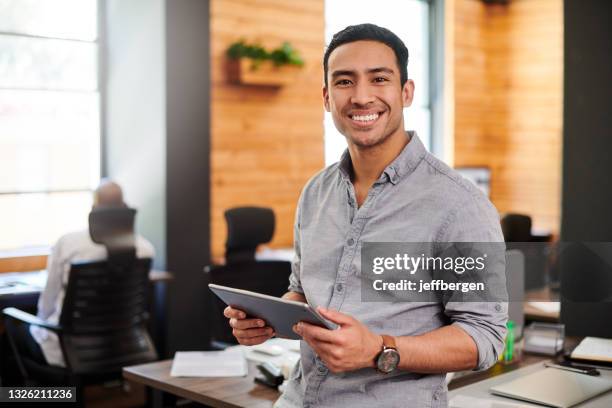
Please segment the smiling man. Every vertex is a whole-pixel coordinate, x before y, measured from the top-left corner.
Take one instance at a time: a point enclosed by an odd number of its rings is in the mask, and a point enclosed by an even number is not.
[[[312,178],[305,187],[299,201],[295,225],[295,257],[287,298],[307,302],[317,308],[321,315],[339,326],[335,331],[299,322],[294,329],[302,338],[300,359],[276,407],[382,406],[387,407],[443,407],[447,405],[444,372],[488,368],[496,361],[503,345],[508,306],[503,303],[419,302],[363,302],[361,298],[361,247],[363,242],[503,242],[497,211],[476,188],[427,151],[415,133],[404,131],[403,108],[411,105],[415,87],[407,75],[408,51],[400,39],[389,30],[369,24],[346,27],[334,36],[324,55],[324,106],[332,115],[336,127],[346,137],[348,148],[339,162],[328,167]],[[228,307],[225,311],[239,343],[248,345],[259,344],[274,335],[273,330],[260,320],[247,318],[243,312]]]

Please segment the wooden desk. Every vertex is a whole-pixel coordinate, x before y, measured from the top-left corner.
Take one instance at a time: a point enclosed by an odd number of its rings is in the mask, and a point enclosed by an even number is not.
[[[271,407],[280,394],[276,390],[254,383],[255,364],[249,361],[249,375],[245,377],[203,378],[179,378],[170,376],[172,360],[165,360],[157,362],[123,368],[123,375],[125,379],[150,387],[155,390],[169,393],[173,395],[213,407],[233,408],[242,407]],[[520,361],[507,365],[499,363],[488,370],[481,372],[467,372],[457,373],[449,385],[449,390],[455,389],[496,376],[542,361],[551,359],[552,357],[524,354]],[[573,348],[578,342],[579,338],[571,338],[566,340],[566,347]]]
[[[50,247],[36,247],[32,248],[28,248],[6,251],[0,251],[0,273],[13,272],[34,271],[46,268],[47,261],[47,257],[50,251]]]
[[[254,375],[257,371],[254,363],[249,362],[249,374],[245,377],[201,378],[179,378],[170,376],[172,360],[162,361],[123,368],[123,375],[125,379],[150,387],[155,390],[167,392],[176,396],[213,407],[222,408],[254,407],[263,408],[271,407],[279,396],[279,392],[273,389],[254,382]]]

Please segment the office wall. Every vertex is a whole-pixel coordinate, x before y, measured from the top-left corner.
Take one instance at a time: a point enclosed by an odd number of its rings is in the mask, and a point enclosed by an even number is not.
[[[166,265],[166,207],[165,203],[166,189],[166,142],[165,49],[164,0],[109,0],[104,2],[106,41],[103,45],[106,57],[106,97],[103,102],[104,160],[105,175],[117,180],[123,187],[127,203],[138,209],[136,229],[153,243],[156,251],[155,266],[163,269]]]
[[[321,59],[324,47],[324,0],[264,0],[256,1],[234,0],[211,0],[211,215],[212,256],[223,256],[226,236],[226,228],[223,213],[226,208],[245,205],[252,205],[272,207],[276,213],[277,225],[273,247],[290,247],[293,242],[292,229],[295,207],[301,190],[307,179],[324,166],[323,129],[323,111],[321,95],[322,77]],[[305,65],[294,83],[278,88],[229,84],[227,76],[225,51],[232,42],[242,38],[251,41],[258,41],[266,47],[275,47],[288,40],[305,58]]]
[[[612,3],[604,1],[565,0],[565,85],[563,174],[562,239],[566,241],[612,241],[612,163],[610,159],[612,148],[610,102],[612,95],[609,80],[612,64]]]
[[[173,272],[174,278],[169,284],[166,306],[167,320],[167,339],[159,352],[169,356],[176,350],[201,349],[207,347],[208,337],[205,309],[208,300],[202,268],[209,263],[209,152],[208,148],[209,136],[209,3],[204,0],[112,0],[104,3],[108,76],[104,105],[106,173],[124,185],[128,202],[138,208],[138,231],[154,242],[156,253],[155,266]]]
[[[452,6],[454,47],[453,87],[454,95],[454,164],[460,166],[489,166],[492,171],[491,199],[501,213],[512,212],[531,214],[535,228],[558,233],[560,224],[562,131],[563,83],[563,0],[514,0],[505,5],[488,5],[478,0],[455,0],[447,3]]]

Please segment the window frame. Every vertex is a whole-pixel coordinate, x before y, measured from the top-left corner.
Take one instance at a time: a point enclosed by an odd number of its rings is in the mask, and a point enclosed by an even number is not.
[[[97,69],[97,87],[90,91],[71,89],[38,87],[34,88],[25,88],[17,86],[1,86],[0,90],[15,91],[55,92],[65,94],[86,93],[97,94],[98,114],[97,126],[98,136],[97,151],[99,159],[98,175],[100,178],[106,176],[106,125],[105,127],[107,93],[106,89],[107,79],[106,64],[107,66],[106,31],[105,0],[95,0],[97,30],[95,39],[91,40],[68,38],[61,36],[33,34],[20,32],[16,30],[0,30],[0,36],[11,36],[17,38],[27,38],[39,40],[57,40],[69,42],[91,44],[95,46],[97,61],[95,65]],[[24,189],[14,188],[0,191],[0,197],[12,196],[17,197],[23,197],[33,195],[60,196],[64,194],[81,193],[87,193],[92,194],[95,187],[93,178],[89,187],[77,188],[55,188],[51,186],[39,189]],[[21,244],[16,243],[17,247],[0,248],[0,253],[18,253],[31,251],[45,255],[53,243],[26,242]]]
[[[96,44],[97,50],[97,88],[99,108],[98,115],[99,145],[98,150],[100,154],[100,166],[99,173],[102,178],[106,171],[104,145],[105,147],[105,136],[104,119],[106,95],[105,96],[106,80],[106,71],[103,69],[105,65],[105,31],[104,27],[105,19],[103,15],[102,0],[96,0],[97,20],[97,37],[94,41],[54,36],[46,36],[30,34],[12,31],[0,31],[0,36],[10,36],[46,40],[57,40],[92,44]],[[0,196],[32,194],[56,194],[80,192],[93,192],[93,188],[61,189],[52,189],[11,191],[0,191]],[[22,90],[35,91],[43,91],[71,93],[77,93],[83,91],[58,89],[34,88],[25,89],[20,87],[0,86],[0,90],[7,90],[18,91]]]

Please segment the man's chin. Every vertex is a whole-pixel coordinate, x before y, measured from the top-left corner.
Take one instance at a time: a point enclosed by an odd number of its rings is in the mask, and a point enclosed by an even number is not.
[[[374,147],[379,145],[383,143],[386,139],[386,137],[382,136],[361,137],[352,135],[348,137],[352,144],[359,148],[365,149]]]

